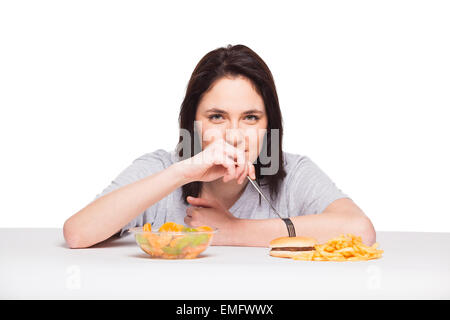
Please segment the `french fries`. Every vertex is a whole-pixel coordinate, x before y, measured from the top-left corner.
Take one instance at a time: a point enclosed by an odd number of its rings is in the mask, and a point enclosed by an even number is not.
[[[362,261],[366,260],[377,259],[381,257],[384,251],[376,248],[378,247],[378,243],[373,244],[372,246],[368,246],[362,243],[361,237],[350,234],[346,234],[329,240],[323,244],[315,245],[315,250],[306,252],[298,252],[291,258],[295,260],[312,261]]]

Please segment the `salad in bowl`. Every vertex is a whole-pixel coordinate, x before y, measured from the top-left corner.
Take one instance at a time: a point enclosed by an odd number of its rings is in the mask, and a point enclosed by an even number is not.
[[[136,242],[142,250],[154,258],[173,259],[191,259],[195,258],[209,246],[213,237],[217,230],[207,226],[203,226],[195,228],[191,228],[172,222],[167,222],[160,227],[158,231],[152,231],[152,226],[148,223],[141,227],[128,229],[135,235]]]

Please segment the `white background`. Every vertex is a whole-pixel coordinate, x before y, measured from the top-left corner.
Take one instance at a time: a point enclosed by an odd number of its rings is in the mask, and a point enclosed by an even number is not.
[[[275,78],[285,125],[284,151],[307,155],[321,167],[343,191],[350,195],[372,220],[377,230],[422,231],[450,231],[449,187],[450,177],[449,127],[450,87],[450,6],[448,1],[257,1],[0,1],[0,134],[1,140],[0,193],[0,227],[61,227],[66,219],[89,202],[138,156],[159,149],[173,150],[178,140],[178,113],[189,78],[197,62],[209,51],[230,44],[245,44],[258,53],[267,63]]]

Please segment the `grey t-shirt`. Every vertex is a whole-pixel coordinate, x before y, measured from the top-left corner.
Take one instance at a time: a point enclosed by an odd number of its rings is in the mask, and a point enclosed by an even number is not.
[[[341,198],[348,198],[319,167],[306,156],[283,152],[285,169],[287,174],[282,182],[276,198],[273,202],[274,206],[282,216],[289,217],[321,213],[330,204],[334,201]],[[159,148],[153,152],[145,154],[133,161],[131,165],[118,175],[102,193],[97,195],[95,199],[123,186],[163,170],[179,160],[174,150],[169,152]],[[187,207],[182,198],[182,189],[178,188],[155,204],[150,207],[122,228],[120,235],[130,228],[138,226],[142,226],[146,223],[151,223],[153,229],[157,229],[166,222],[170,221],[183,224]],[[251,219],[265,219],[278,217],[264,200],[259,201],[259,195],[250,183],[247,183],[244,191],[240,197],[229,210],[236,218]],[[265,194],[269,195],[268,187],[263,185],[262,189]]]

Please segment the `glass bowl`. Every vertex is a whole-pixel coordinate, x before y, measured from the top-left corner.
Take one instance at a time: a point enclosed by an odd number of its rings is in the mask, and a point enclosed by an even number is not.
[[[143,231],[143,227],[139,227],[129,229],[129,232],[133,233],[137,243],[142,250],[153,258],[172,259],[194,259],[210,245],[213,237],[217,230],[216,228],[211,231],[161,232]]]

